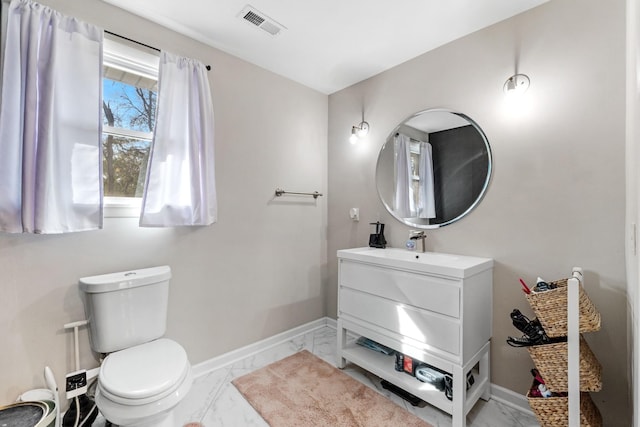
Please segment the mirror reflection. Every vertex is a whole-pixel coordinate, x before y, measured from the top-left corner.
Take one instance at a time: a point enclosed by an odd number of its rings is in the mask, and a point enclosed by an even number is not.
[[[491,172],[491,153],[488,140],[478,125],[465,114],[439,109],[420,111],[398,125],[389,135],[379,154],[376,172],[376,183],[381,200],[389,212],[397,219],[407,225],[417,228],[436,228],[453,223],[468,214],[481,200],[487,187]]]

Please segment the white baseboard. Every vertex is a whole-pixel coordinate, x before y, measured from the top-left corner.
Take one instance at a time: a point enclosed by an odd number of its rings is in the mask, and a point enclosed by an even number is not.
[[[534,416],[533,412],[532,412],[528,402],[526,396],[520,394],[492,383],[491,386],[491,398],[507,406],[529,415]]]
[[[194,377],[198,377],[206,374],[211,371],[224,367],[244,358],[249,357],[267,349],[275,346],[299,336],[324,327],[337,328],[337,324],[336,320],[328,317],[324,317],[273,336],[202,362],[193,366],[192,371]],[[491,383],[491,398],[503,404],[521,412],[534,416],[525,396]]]
[[[229,365],[244,358],[249,357],[267,349],[288,341],[296,337],[326,326],[336,328],[336,321],[330,318],[324,317],[273,336],[229,352],[197,364],[192,366],[192,373],[195,378],[206,374],[212,371]]]
[[[337,329],[337,322],[335,319],[327,317],[325,317],[327,324],[325,325],[334,329]]]

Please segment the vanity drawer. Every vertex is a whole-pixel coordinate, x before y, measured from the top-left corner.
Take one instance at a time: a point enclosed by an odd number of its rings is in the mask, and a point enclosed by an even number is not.
[[[395,301],[456,318],[460,318],[460,299],[461,281],[433,276],[383,268],[377,266],[355,262],[349,262],[342,260],[340,268],[340,285],[349,288],[380,296]]]
[[[435,314],[413,307],[398,303],[366,293],[341,287],[339,294],[339,316],[348,315],[393,332],[413,339],[452,354],[458,355],[460,351],[460,325],[459,321]]]

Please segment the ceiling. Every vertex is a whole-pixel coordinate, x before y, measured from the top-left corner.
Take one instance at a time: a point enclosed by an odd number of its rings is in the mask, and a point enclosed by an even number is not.
[[[137,0],[103,0],[209,45],[326,94],[332,93],[377,74],[442,45],[546,2],[547,0],[304,0],[243,0],[187,0],[179,1]],[[252,7],[257,16],[266,19],[259,27],[244,18],[248,6]],[[263,29],[277,30],[279,26],[282,30],[275,36]]]
[[[430,133],[466,126],[470,124],[467,119],[455,113],[443,110],[432,110],[427,113],[419,113],[408,120],[403,124],[405,125],[426,133]]]

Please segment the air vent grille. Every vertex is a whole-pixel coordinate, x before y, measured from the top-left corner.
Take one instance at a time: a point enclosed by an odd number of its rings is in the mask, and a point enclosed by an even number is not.
[[[266,20],[260,16],[252,11],[250,11],[244,15],[244,19],[257,26],[259,26]]]
[[[272,23],[268,21],[266,21],[259,27],[272,35],[276,35],[280,32],[281,28]]]
[[[257,27],[274,36],[279,34],[285,27],[250,5],[247,5],[237,16],[247,22]]]

